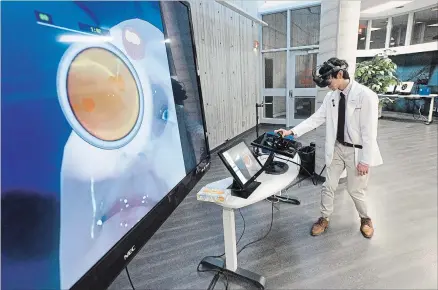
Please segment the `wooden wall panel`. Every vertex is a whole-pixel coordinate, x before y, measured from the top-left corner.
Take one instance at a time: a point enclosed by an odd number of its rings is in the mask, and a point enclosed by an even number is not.
[[[259,51],[255,52],[253,46],[255,40],[259,41],[259,26],[246,18],[227,8],[213,1],[190,0],[198,62],[210,147],[212,149],[222,144],[226,141],[249,129],[255,125],[255,104],[260,98],[260,75],[261,71]],[[230,1],[255,16],[257,12],[257,1]]]

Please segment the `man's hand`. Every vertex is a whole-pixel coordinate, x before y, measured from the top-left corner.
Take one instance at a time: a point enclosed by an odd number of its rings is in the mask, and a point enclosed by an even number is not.
[[[358,173],[360,176],[364,176],[364,175],[368,174],[369,170],[369,165],[363,163],[359,163],[357,166]]]
[[[281,133],[282,136],[285,137],[292,134],[292,131],[290,130],[283,129],[279,129],[274,131],[276,133]]]

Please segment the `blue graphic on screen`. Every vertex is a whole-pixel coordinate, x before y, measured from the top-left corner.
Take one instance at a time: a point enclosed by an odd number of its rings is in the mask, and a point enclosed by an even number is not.
[[[159,6],[157,2],[16,2],[2,2],[2,89],[1,93],[2,141],[2,289],[66,289],[71,287],[97,262],[186,175],[181,145]]]

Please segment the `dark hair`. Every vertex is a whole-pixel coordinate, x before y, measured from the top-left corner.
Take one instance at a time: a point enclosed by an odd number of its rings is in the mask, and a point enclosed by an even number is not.
[[[342,70],[343,74],[343,79],[351,79],[347,70],[348,66],[348,63],[344,60],[342,60],[334,57],[327,60],[327,63],[329,63],[333,65],[333,66],[344,67]],[[332,67],[328,65],[323,65],[319,70],[319,74],[322,75],[328,72],[332,69]],[[332,72],[331,75],[334,78],[336,78],[339,71],[339,70]]]

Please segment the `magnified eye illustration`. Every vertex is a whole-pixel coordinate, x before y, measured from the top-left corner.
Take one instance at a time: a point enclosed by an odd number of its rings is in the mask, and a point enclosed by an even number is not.
[[[68,121],[76,133],[85,141],[96,147],[109,150],[122,147],[129,143],[135,136],[140,128],[144,113],[144,97],[140,82],[135,69],[123,53],[114,46],[106,42],[95,46],[74,45],[66,52],[60,66],[58,78],[58,94],[61,107]]]
[[[100,48],[90,48],[83,51],[77,55],[70,66],[67,78],[67,91],[68,97],[73,113],[80,124],[91,134],[97,138],[108,142],[120,140],[128,135],[134,127],[138,119],[140,110],[140,97],[135,80],[130,70],[123,61],[110,51]]]
[[[124,235],[160,201],[186,174],[179,135],[179,131],[163,33],[151,24],[138,18],[122,22],[110,29],[112,41],[89,43],[74,43],[65,51],[58,68],[57,84],[58,100],[66,121],[70,124],[72,131],[64,147],[61,170],[61,231],[60,252],[61,288],[67,288],[94,264]]]

